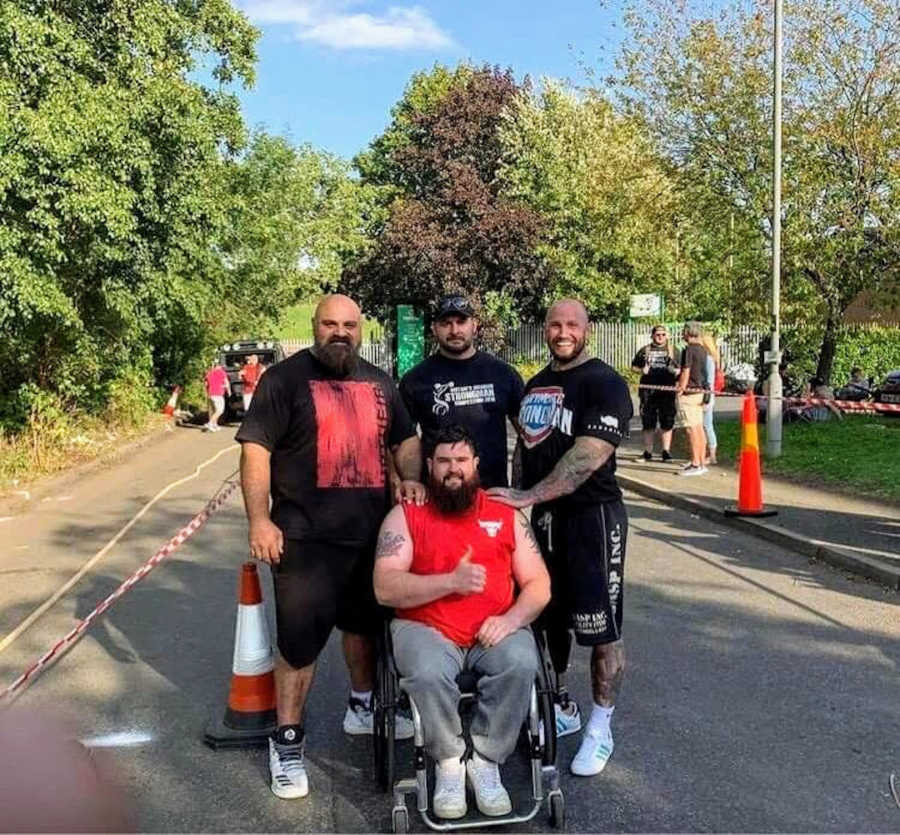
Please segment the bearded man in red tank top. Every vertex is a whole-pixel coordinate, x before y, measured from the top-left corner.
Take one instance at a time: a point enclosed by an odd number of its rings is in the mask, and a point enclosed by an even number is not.
[[[426,750],[437,762],[433,809],[436,817],[456,819],[467,814],[465,782],[468,777],[480,812],[490,816],[506,815],[511,811],[511,801],[500,779],[499,767],[513,750],[528,710],[531,688],[539,663],[533,636],[527,628],[550,600],[550,579],[528,521],[522,513],[489,498],[479,485],[476,443],[465,427],[451,426],[439,430],[428,458],[429,500],[423,505],[397,504],[382,523],[377,546],[373,585],[378,602],[397,611],[391,626],[395,660],[404,687],[417,705],[424,729]],[[456,678],[464,668],[478,674],[478,702],[471,725],[473,756],[463,763],[466,748],[458,708],[460,693]]]

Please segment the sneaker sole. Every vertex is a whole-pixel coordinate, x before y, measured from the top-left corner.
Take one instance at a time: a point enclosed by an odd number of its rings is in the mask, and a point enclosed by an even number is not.
[[[271,784],[270,783],[270,788],[273,794],[279,798],[288,800],[293,799],[299,799],[305,797],[309,794],[309,790],[308,786],[304,791],[299,792],[295,789],[287,789]]]
[[[372,728],[355,727],[343,725],[343,730],[345,734],[356,736],[366,736],[375,734]],[[410,729],[407,731],[397,731],[395,728],[395,740],[400,741],[414,738],[414,730]]]
[[[441,812],[434,808],[432,810],[435,816],[443,820],[457,820],[466,816],[468,812],[468,807],[464,805],[461,809],[451,810],[445,810]]]

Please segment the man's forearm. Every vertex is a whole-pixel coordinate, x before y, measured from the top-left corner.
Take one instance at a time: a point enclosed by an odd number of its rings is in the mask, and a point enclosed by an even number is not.
[[[393,452],[394,465],[401,479],[405,480],[418,481],[421,477],[422,470],[421,445],[418,436],[412,436],[401,443]]]
[[[572,448],[562,456],[550,474],[527,491],[534,504],[539,504],[573,493],[590,478],[593,473],[608,460],[615,448],[610,444],[604,444],[600,447],[587,438],[577,438]]]
[[[550,601],[550,591],[547,585],[539,581],[533,581],[528,583],[521,589],[516,601],[506,614],[512,619],[517,628],[525,627],[534,621]]]
[[[523,442],[520,436],[515,445],[512,459],[511,476],[511,486],[515,488],[521,488],[523,481],[523,471],[522,458]]]
[[[381,573],[377,578],[375,584],[376,598],[381,605],[394,608],[409,608],[426,604],[453,593],[452,573],[443,574],[421,575],[405,571],[394,570]]]
[[[242,448],[241,461],[241,483],[247,517],[250,522],[262,519],[269,519],[270,475],[270,462],[268,454],[264,450],[252,452],[248,449],[248,445],[244,444]]]

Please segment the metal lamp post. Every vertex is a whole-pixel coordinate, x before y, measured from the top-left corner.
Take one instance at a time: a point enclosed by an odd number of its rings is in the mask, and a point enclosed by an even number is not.
[[[767,426],[766,455],[770,457],[780,457],[782,450],[783,387],[780,372],[781,355],[780,346],[780,284],[781,262],[781,186],[782,164],[782,29],[783,15],[782,0],[775,0],[774,43],[773,141],[773,206],[772,229],[772,326],[770,350],[765,358],[769,366],[768,385]]]

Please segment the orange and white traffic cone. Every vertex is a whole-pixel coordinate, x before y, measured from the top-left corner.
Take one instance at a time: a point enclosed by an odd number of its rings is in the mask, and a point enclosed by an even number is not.
[[[758,417],[755,397],[752,392],[747,392],[743,401],[741,425],[741,447],[739,465],[738,506],[726,508],[724,512],[726,516],[766,517],[776,515],[777,510],[767,509],[763,507],[760,453],[758,434]]]
[[[182,388],[180,385],[175,385],[173,388],[169,399],[162,409],[162,414],[169,418],[173,417]]]
[[[203,740],[213,749],[247,747],[266,744],[267,738],[276,728],[274,660],[256,563],[246,562],[242,567],[233,661],[233,672],[224,718],[217,722],[209,722]]]

